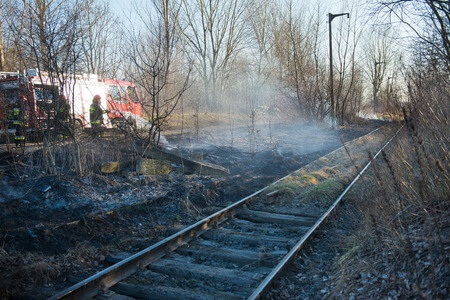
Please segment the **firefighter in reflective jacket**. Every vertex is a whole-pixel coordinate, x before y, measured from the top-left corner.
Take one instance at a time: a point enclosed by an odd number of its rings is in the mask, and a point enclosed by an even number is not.
[[[19,107],[14,107],[13,110],[13,124],[15,128],[16,132],[15,133],[15,142],[16,146],[19,146],[19,144],[23,146],[25,143],[25,131],[24,110]]]
[[[93,101],[90,107],[90,121],[92,129],[92,132],[94,136],[98,135],[101,131],[101,127],[103,124],[103,110],[100,105],[100,102],[101,98],[99,95],[95,95],[93,99]]]

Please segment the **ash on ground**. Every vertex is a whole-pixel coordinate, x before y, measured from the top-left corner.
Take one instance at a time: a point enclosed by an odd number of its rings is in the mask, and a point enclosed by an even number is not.
[[[382,125],[378,120],[355,127],[345,127],[333,130],[312,125],[258,125],[252,128],[245,126],[231,128],[227,126],[216,126],[203,129],[199,135],[186,133],[167,136],[169,143],[187,157],[223,166],[230,170],[230,176],[218,178],[193,174],[187,175],[175,171],[163,176],[142,176],[132,172],[121,175],[105,175],[97,173],[81,178],[68,171],[62,175],[52,176],[32,170],[36,164],[4,152],[1,157],[0,200],[0,225],[2,236],[2,245],[0,249],[0,269],[5,276],[0,284],[0,297],[20,296],[33,294],[47,296],[67,285],[71,275],[86,276],[106,267],[108,263],[105,257],[121,252],[136,252],[173,233],[173,229],[185,226],[204,217],[203,209],[212,206],[221,206],[237,201],[281,177],[338,148],[345,142],[368,133]]]

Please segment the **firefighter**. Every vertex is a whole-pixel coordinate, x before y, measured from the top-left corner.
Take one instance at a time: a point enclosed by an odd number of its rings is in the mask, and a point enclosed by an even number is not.
[[[101,132],[101,128],[103,124],[103,109],[102,109],[100,104],[101,98],[99,95],[95,95],[93,99],[92,103],[90,107],[90,120],[92,131],[93,136],[97,136]]]
[[[24,117],[24,113],[22,109],[18,107],[14,107],[13,110],[13,124],[15,128],[15,143],[16,147],[20,145],[24,147],[25,141],[25,130],[24,125],[25,127]]]
[[[55,124],[58,130],[62,133],[64,133],[68,127],[68,123],[70,114],[70,108],[68,103],[64,95],[62,95],[59,102],[58,103],[58,108],[56,112],[55,119]]]

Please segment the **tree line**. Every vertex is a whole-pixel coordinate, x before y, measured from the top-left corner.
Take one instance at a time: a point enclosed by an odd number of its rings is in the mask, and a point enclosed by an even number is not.
[[[130,17],[118,18],[119,12],[113,11],[107,1],[93,0],[3,0],[0,7],[1,13],[0,67],[3,72],[32,68],[53,72],[57,81],[61,74],[93,73],[106,77],[126,77],[137,83],[143,90],[147,115],[154,125],[154,131],[165,125],[169,117],[181,103],[199,119],[200,112],[242,111],[253,119],[268,111],[288,118],[306,121],[328,121],[331,114],[327,17],[325,2],[250,0],[153,0],[130,5]],[[360,6],[344,5],[341,10],[350,13],[350,19],[338,18],[333,23],[333,81],[336,119],[339,124],[355,121],[365,106],[371,106],[372,95],[378,96],[378,107],[374,107],[375,113],[391,110],[406,98],[405,68],[409,63],[396,44],[400,38],[389,22],[377,22],[384,18],[403,17],[410,4],[415,5],[415,18],[421,20],[426,27],[402,20],[416,34],[416,38],[436,57],[448,64],[448,4],[443,1],[416,0],[417,1],[371,1],[372,15],[363,13]],[[377,25],[370,25],[371,18]]]

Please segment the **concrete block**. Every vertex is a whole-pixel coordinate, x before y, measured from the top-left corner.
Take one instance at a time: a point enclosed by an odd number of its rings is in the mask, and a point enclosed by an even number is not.
[[[101,172],[107,174],[115,173],[119,172],[120,168],[120,163],[118,162],[106,162],[108,163],[103,163],[101,166]]]
[[[143,175],[165,175],[169,174],[172,170],[171,163],[171,161],[165,160],[149,159],[145,159],[145,158],[138,162],[137,169],[137,173]]]

